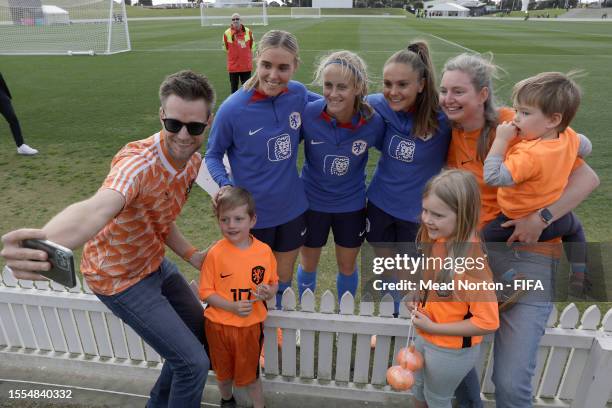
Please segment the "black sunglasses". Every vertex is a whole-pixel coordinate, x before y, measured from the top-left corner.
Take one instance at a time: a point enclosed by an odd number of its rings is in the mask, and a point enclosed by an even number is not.
[[[207,124],[205,123],[196,122],[184,123],[176,119],[168,118],[162,119],[164,126],[166,130],[172,133],[178,133],[184,126],[187,128],[187,132],[192,136],[199,136],[203,133],[207,126]]]
[[[232,21],[240,21],[240,18],[232,18]]]

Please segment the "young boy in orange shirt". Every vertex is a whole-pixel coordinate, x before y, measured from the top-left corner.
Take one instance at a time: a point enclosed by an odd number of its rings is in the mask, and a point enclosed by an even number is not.
[[[513,120],[504,122],[497,127],[496,136],[484,164],[484,180],[489,185],[498,186],[497,199],[503,213],[484,228],[483,235],[487,241],[506,241],[512,233],[512,229],[500,227],[505,221],[524,217],[538,210],[542,221],[549,225],[542,233],[539,241],[546,241],[563,236],[563,241],[575,243],[568,251],[568,258],[572,265],[572,286],[582,289],[586,268],[585,237],[580,220],[571,212],[551,224],[552,215],[546,207],[559,199],[566,186],[577,156],[585,157],[590,154],[592,147],[590,142],[584,135],[578,134],[568,127],[577,112],[581,99],[581,90],[569,76],[556,72],[545,72],[521,81],[514,86],[512,98],[516,114]],[[514,137],[519,137],[520,141],[508,147]]]
[[[259,358],[263,343],[263,322],[266,318],[267,310],[264,300],[274,299],[278,284],[277,265],[272,250],[265,244],[253,237],[250,232],[256,221],[254,200],[249,192],[239,187],[231,187],[218,197],[215,210],[220,228],[224,238],[217,242],[209,251],[202,266],[199,289],[200,298],[208,303],[205,313],[205,328],[212,366],[216,374],[218,385],[222,398],[220,407],[236,407],[232,391],[232,383],[238,386],[246,386],[255,408],[264,408],[263,388],[259,375]]]

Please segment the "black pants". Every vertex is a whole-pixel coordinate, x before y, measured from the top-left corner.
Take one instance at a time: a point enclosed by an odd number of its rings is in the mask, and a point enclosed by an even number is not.
[[[573,263],[586,263],[586,239],[582,224],[578,218],[572,211],[552,223],[542,231],[539,240],[541,242],[550,240],[558,237],[562,238],[568,260]],[[507,241],[512,234],[514,230],[513,228],[504,228],[500,225],[510,219],[501,214],[497,218],[486,225],[483,229],[482,235],[484,236],[485,242],[502,242]]]
[[[252,72],[249,71],[245,72],[230,72],[229,75],[231,87],[231,93],[233,93],[237,91],[239,86],[239,81],[242,85],[251,77],[251,73]]]
[[[21,146],[24,142],[19,122],[17,117],[12,106],[11,99],[0,88],[0,112],[5,118],[9,124],[15,142],[17,147]]]

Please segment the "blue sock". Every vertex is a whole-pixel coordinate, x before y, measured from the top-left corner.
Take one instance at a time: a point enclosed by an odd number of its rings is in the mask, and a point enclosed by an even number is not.
[[[276,296],[276,305],[277,309],[281,309],[282,296],[284,292],[287,288],[291,287],[291,281],[287,282],[283,282],[279,281],[278,286],[278,288]]]
[[[304,270],[301,264],[298,264],[297,273],[297,280],[300,302],[302,297],[303,293],[306,289],[310,289],[314,293],[316,288],[317,270],[313,272],[308,272]]]
[[[338,272],[337,277],[337,282],[338,301],[340,301],[345,292],[349,292],[355,297],[359,281],[358,267],[356,266],[352,274],[348,276]]]

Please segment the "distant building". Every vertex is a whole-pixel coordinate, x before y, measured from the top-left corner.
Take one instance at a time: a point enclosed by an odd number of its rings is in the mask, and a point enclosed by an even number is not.
[[[429,6],[429,4],[425,4],[427,15],[427,17],[469,17],[469,9],[458,4],[449,2],[439,2],[439,3]]]

